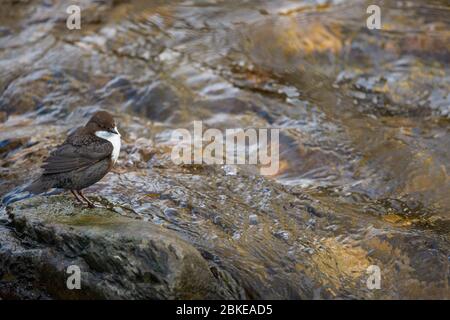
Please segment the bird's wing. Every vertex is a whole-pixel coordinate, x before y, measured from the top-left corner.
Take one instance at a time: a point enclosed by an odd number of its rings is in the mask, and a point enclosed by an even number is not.
[[[44,170],[43,174],[54,174],[75,171],[94,164],[106,158],[111,157],[113,146],[109,141],[99,138],[95,137],[86,138],[82,141],[77,141],[69,138],[65,143],[56,148],[44,162],[42,167]]]

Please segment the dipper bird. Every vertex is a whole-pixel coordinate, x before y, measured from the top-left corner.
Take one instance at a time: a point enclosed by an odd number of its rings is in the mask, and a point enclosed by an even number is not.
[[[83,200],[87,203],[89,207],[96,207],[93,203],[83,195],[81,190],[94,184],[104,177],[112,168],[118,158],[121,145],[120,135],[118,131],[113,117],[106,111],[99,111],[94,114],[84,127],[81,127],[68,136],[65,142],[54,150],[44,162],[42,167],[44,171],[40,177],[29,185],[25,190],[35,194],[41,193],[53,188],[59,188],[70,190],[75,197],[80,203],[84,203]]]

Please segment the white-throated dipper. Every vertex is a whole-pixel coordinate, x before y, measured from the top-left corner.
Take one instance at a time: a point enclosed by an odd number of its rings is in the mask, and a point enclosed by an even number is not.
[[[120,136],[113,118],[107,111],[99,111],[94,114],[84,127],[79,128],[74,132],[68,136],[64,143],[56,148],[44,162],[42,167],[44,170],[41,176],[29,185],[25,190],[35,194],[42,193],[52,188],[59,188],[70,190],[75,197],[80,203],[84,203],[83,200],[87,203],[89,207],[96,207],[93,203],[83,195],[81,190],[94,184],[104,177],[112,168],[119,155],[121,143]]]

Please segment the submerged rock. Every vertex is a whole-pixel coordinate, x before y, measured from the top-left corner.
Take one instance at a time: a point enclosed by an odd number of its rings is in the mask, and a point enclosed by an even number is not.
[[[8,228],[2,227],[1,233],[0,264],[0,296],[5,297],[19,298],[100,299],[189,299],[232,298],[233,296],[219,283],[198,251],[173,233],[158,226],[128,217],[124,217],[102,208],[91,210],[75,207],[69,199],[60,196],[48,198],[36,198],[12,205],[7,210],[11,223]],[[66,283],[69,276],[66,269],[72,265],[78,266],[81,271],[81,289],[68,289]]]

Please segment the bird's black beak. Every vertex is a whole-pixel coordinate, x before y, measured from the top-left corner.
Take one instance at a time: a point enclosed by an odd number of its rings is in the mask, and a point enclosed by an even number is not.
[[[107,131],[114,134],[119,134],[119,133],[116,127],[112,128]]]

